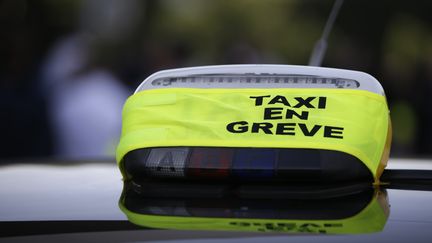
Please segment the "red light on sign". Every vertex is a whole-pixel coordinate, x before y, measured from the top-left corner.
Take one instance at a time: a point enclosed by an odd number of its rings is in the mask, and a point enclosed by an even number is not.
[[[234,153],[234,149],[226,148],[193,148],[187,169],[187,175],[192,177],[207,178],[228,177],[231,166]]]

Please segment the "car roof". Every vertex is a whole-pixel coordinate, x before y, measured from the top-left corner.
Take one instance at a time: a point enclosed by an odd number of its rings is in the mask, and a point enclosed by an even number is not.
[[[127,216],[120,211],[118,203],[121,197],[123,184],[121,175],[113,159],[102,161],[80,161],[74,162],[50,161],[36,163],[28,162],[16,164],[2,165],[0,171],[0,210],[0,224],[3,229],[11,229],[0,235],[25,239],[39,239],[36,237],[49,237],[44,240],[54,239],[58,240],[59,235],[53,236],[39,236],[42,234],[75,233],[75,237],[105,237],[109,235],[127,240],[148,239],[185,241],[210,242],[228,241],[245,242],[256,242],[269,239],[273,242],[281,242],[290,239],[300,242],[310,242],[314,241],[327,242],[348,241],[352,242],[379,241],[388,241],[401,242],[405,240],[414,240],[419,241],[432,234],[429,230],[432,222],[432,191],[386,189],[390,206],[390,213],[383,231],[371,234],[327,236],[313,235],[290,235],[273,232],[266,234],[255,232],[241,232],[197,230],[191,229],[187,230],[139,228],[127,222]],[[431,170],[432,164],[430,160],[405,159],[391,159],[388,165],[389,169],[414,169]],[[39,227],[32,231],[27,230],[43,224],[47,227]],[[106,231],[105,236],[97,234],[101,231]],[[67,234],[62,236],[68,239]],[[23,227],[21,231],[17,228]]]

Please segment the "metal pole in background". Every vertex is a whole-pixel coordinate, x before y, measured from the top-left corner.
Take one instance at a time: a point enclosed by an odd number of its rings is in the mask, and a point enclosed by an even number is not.
[[[331,12],[327,21],[323,32],[321,38],[317,41],[315,45],[309,61],[309,66],[321,66],[327,47],[327,40],[335,21],[344,0],[336,0],[332,8]]]

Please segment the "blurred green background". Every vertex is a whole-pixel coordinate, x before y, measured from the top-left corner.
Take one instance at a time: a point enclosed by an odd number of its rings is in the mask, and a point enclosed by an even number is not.
[[[87,157],[112,156],[118,137],[120,112],[118,107],[140,82],[151,73],[163,69],[202,65],[249,63],[261,63],[307,65],[314,44],[320,37],[334,1],[253,0],[228,1],[171,0],[156,1],[118,0],[33,0],[0,0],[0,93],[2,137],[0,159],[55,156],[72,157]],[[349,0],[344,2],[329,38],[327,52],[322,66],[364,71],[371,74],[382,83],[389,102],[393,124],[393,140],[392,157],[430,157],[432,153],[432,86],[432,1],[359,1]],[[81,100],[74,95],[80,84],[93,82],[92,76],[100,80],[105,76],[113,81],[105,93],[108,97],[90,99],[104,104],[92,110],[84,104],[69,105],[62,98],[71,95],[70,100]],[[103,122],[114,116],[112,125],[97,133],[79,131],[81,126],[93,131]],[[101,138],[104,144],[88,152],[82,151],[102,142],[96,140],[84,146],[79,137],[89,141],[84,135]],[[67,129],[62,126],[64,119],[72,122],[70,134],[79,135],[70,142],[71,135],[61,133]],[[113,100],[114,95],[120,100],[111,106],[104,100]],[[74,48],[68,49],[61,45],[72,40]],[[58,119],[59,111],[66,111]],[[108,114],[110,110],[115,110],[114,115]],[[73,142],[84,148],[74,147]],[[88,108],[85,112],[79,107]]]

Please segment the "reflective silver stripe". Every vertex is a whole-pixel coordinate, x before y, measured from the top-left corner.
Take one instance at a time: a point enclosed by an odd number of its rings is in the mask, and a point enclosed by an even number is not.
[[[282,65],[222,65],[220,66],[206,66],[176,69],[161,71],[152,75],[142,82],[135,92],[151,89],[182,87],[187,88],[339,88],[360,89],[384,95],[383,89],[379,82],[370,75],[362,72],[348,70],[329,68],[304,66]]]
[[[143,89],[166,88],[236,88],[316,88],[345,88],[356,89],[361,85],[357,81],[349,79],[336,78],[312,76],[296,75],[247,75],[229,74],[220,75],[214,74],[216,75],[203,75],[180,77],[169,77],[156,79],[148,83]]]

